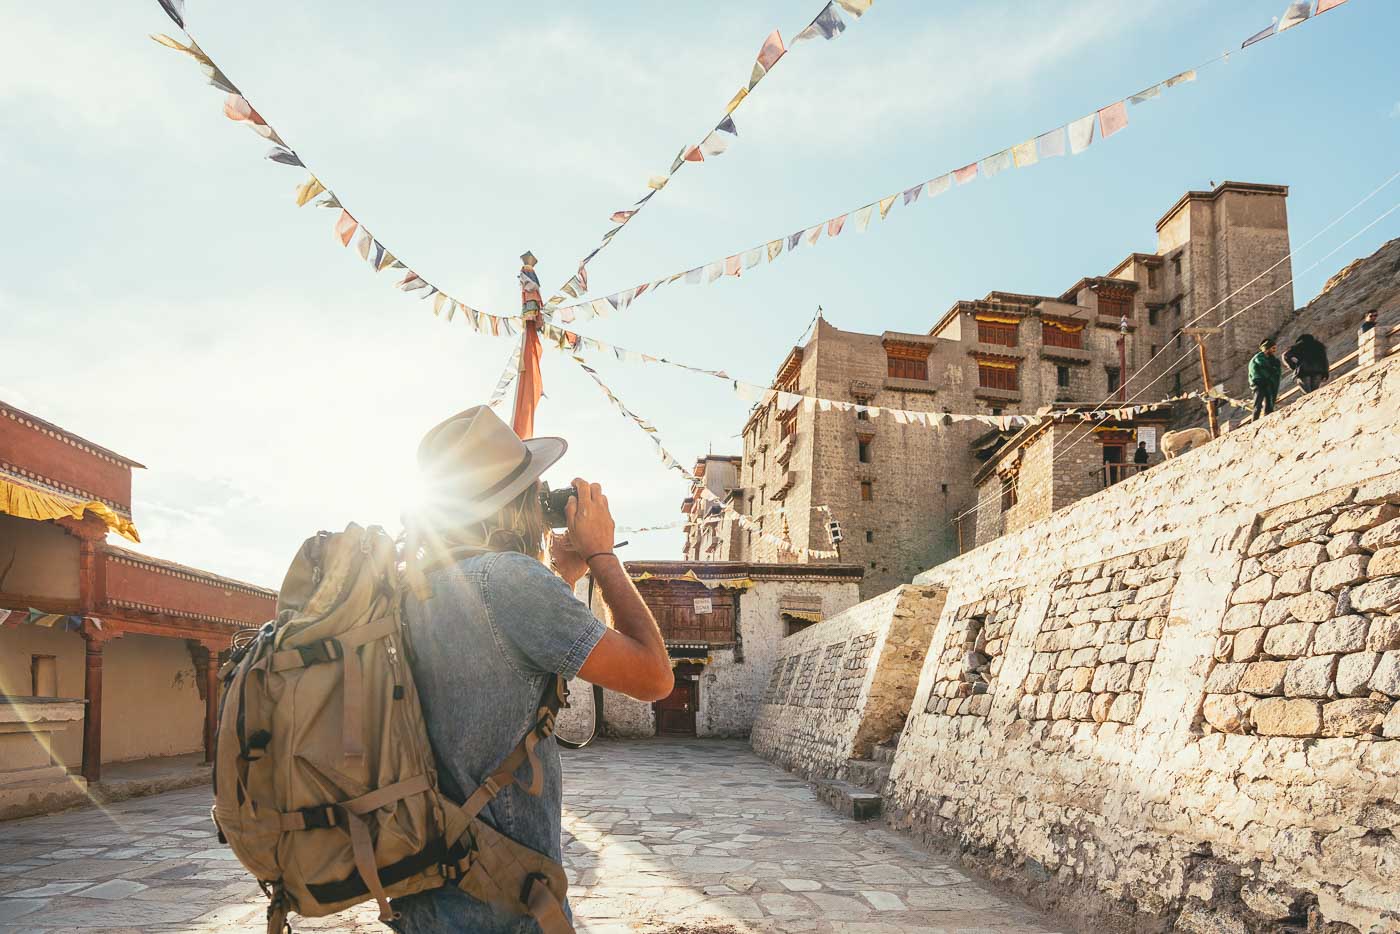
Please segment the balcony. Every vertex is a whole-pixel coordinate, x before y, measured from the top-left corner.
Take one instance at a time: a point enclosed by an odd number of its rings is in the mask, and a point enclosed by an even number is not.
[[[797,476],[796,472],[790,470],[784,472],[781,477],[778,487],[769,496],[770,500],[779,501],[784,499],[788,491],[796,484]]]
[[[883,382],[882,387],[885,391],[922,393],[931,395],[936,393],[937,389],[929,380],[920,380],[896,377],[887,377]]]
[[[794,431],[779,440],[775,454],[775,458],[780,465],[786,466],[791,458],[796,446],[798,436],[798,432]]]

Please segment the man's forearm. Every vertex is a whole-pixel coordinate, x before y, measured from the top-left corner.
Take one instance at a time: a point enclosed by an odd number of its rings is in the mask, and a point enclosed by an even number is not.
[[[654,618],[620,561],[612,554],[596,556],[589,563],[590,571],[619,632],[662,655],[666,653],[665,644]]]

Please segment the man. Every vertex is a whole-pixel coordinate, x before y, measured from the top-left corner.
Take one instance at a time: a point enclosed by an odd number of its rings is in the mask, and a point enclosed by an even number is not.
[[[1136,465],[1147,465],[1149,458],[1146,443],[1145,441],[1139,441],[1133,457],[1133,463]]]
[[[1327,379],[1330,369],[1325,346],[1310,334],[1302,334],[1286,352],[1283,359],[1295,371],[1302,393],[1309,393],[1315,390]]]
[[[1359,333],[1365,333],[1372,330],[1376,327],[1378,316],[1378,309],[1372,308],[1365,313],[1359,328]]]
[[[1254,394],[1254,407],[1251,421],[1257,421],[1261,416],[1273,413],[1277,398],[1282,371],[1282,366],[1276,355],[1277,347],[1273,340],[1267,339],[1261,342],[1259,352],[1251,358],[1248,369],[1248,383]]]
[[[406,519],[410,543],[421,542],[429,599],[408,598],[405,609],[413,650],[412,664],[443,791],[460,803],[504,759],[530,727],[550,676],[575,677],[647,702],[661,699],[672,691],[674,674],[657,624],[613,551],[615,525],[600,486],[577,479],[566,509],[568,535],[551,534],[541,506],[539,477],[566,452],[566,441],[556,438],[521,439],[489,408],[475,406],[435,426],[419,445],[418,462],[424,485],[423,505]],[[562,767],[553,738],[537,745],[544,790],[536,797],[514,784],[503,789],[481,815],[497,830],[557,861],[561,858]],[[524,934],[539,931],[535,920],[488,906],[451,885],[394,901],[397,929],[407,934]],[[573,584],[590,571],[617,628],[606,628],[572,592]],[[552,569],[540,563],[547,536]]]

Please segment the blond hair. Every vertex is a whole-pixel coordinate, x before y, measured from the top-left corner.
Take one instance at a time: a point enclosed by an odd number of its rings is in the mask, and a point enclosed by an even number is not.
[[[538,480],[493,515],[464,522],[453,517],[450,510],[430,510],[418,515],[414,523],[416,535],[429,555],[428,561],[441,560],[465,553],[515,551],[540,560],[543,554],[545,537],[550,530],[545,520],[540,502]]]

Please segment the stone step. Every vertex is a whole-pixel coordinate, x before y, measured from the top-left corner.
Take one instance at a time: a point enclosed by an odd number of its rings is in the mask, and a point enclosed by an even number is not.
[[[886,743],[874,746],[872,752],[872,758],[874,761],[888,764],[893,763],[898,746],[898,740],[897,738]]]
[[[885,784],[890,774],[892,766],[888,763],[875,760],[863,760],[854,759],[848,760],[846,775],[848,782],[878,794],[882,793]]]
[[[858,821],[871,820],[880,816],[882,809],[882,800],[880,795],[839,780],[825,779],[813,782],[815,794],[839,813]]]

